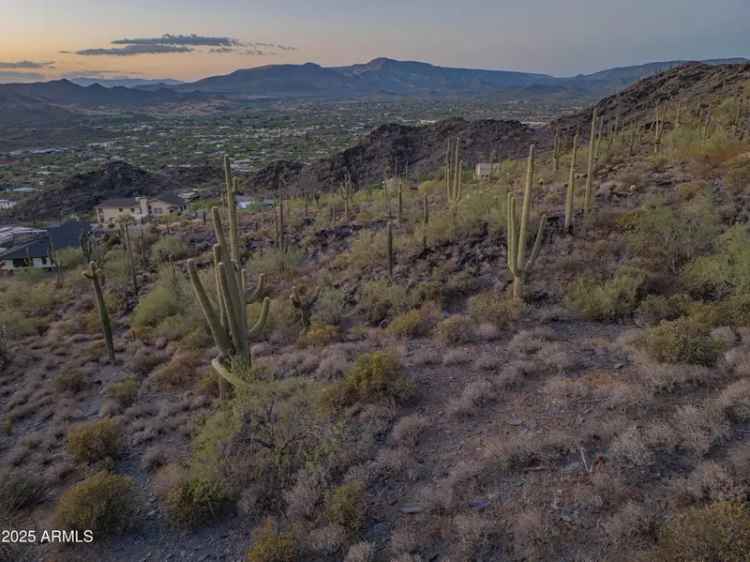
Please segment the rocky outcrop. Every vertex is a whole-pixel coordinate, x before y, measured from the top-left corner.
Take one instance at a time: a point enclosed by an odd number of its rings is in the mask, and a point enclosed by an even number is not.
[[[469,122],[462,119],[452,119],[425,126],[410,126],[390,124],[377,128],[354,146],[329,158],[322,159],[308,165],[290,162],[277,162],[261,170],[248,180],[254,190],[273,191],[282,188],[295,192],[323,191],[336,189],[348,173],[356,185],[361,187],[382,181],[386,169],[403,171],[408,168],[409,177],[418,179],[430,176],[443,165],[448,141],[460,137],[461,141],[461,153],[465,166],[473,166],[476,162],[488,160],[493,150],[498,160],[523,157],[532,142],[547,143],[549,134],[545,131],[535,130],[516,121],[485,120]]]

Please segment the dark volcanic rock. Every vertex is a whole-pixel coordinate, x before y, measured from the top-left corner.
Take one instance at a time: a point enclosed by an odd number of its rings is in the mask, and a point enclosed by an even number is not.
[[[390,124],[377,128],[355,146],[332,157],[320,160],[305,166],[299,163],[277,162],[255,174],[250,180],[250,184],[256,189],[272,191],[284,186],[292,191],[322,191],[335,189],[348,173],[357,186],[365,186],[381,181],[387,167],[397,166],[400,171],[408,168],[410,178],[420,178],[432,173],[443,165],[448,141],[460,137],[462,145],[461,154],[466,166],[471,166],[477,162],[489,159],[490,152],[494,150],[498,159],[517,158],[524,156],[530,143],[546,140],[546,132],[536,131],[516,121],[485,120],[469,122],[462,119],[451,119],[421,127]]]
[[[25,200],[14,209],[13,214],[16,219],[21,221],[48,218],[57,218],[63,214],[88,212],[101,201],[112,198],[125,198],[140,195],[153,195],[181,187],[167,178],[130,165],[125,162],[118,161],[107,163],[98,170],[73,176],[60,185]]]

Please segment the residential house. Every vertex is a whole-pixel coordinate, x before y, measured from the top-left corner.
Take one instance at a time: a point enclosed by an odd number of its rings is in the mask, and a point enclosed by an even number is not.
[[[139,223],[171,213],[180,213],[185,210],[187,204],[185,200],[179,196],[171,193],[165,193],[157,196],[114,199],[104,201],[95,207],[96,217],[98,225],[113,225],[120,220],[126,217],[131,217],[134,221]]]
[[[49,254],[51,244],[54,252],[71,247],[79,247],[81,235],[91,229],[87,223],[78,221],[70,221],[43,230],[20,227],[10,227],[0,228],[0,272],[10,272],[29,268],[44,269],[51,270],[55,265]]]
[[[491,179],[494,177],[498,177],[501,171],[501,163],[477,163],[475,167],[475,171],[474,175],[475,179],[480,180],[486,180]]]

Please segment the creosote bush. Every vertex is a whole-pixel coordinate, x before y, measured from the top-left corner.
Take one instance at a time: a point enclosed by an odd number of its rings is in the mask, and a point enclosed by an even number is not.
[[[605,282],[600,282],[588,277],[579,277],[569,289],[566,298],[567,306],[589,320],[612,321],[631,315],[638,305],[641,290],[646,278],[645,273],[632,267],[621,267],[613,277]]]
[[[660,532],[658,546],[656,552],[657,559],[667,562],[708,561],[725,562],[747,562],[750,551],[750,511],[746,504],[738,502],[720,502],[704,507],[692,508],[672,519]]]
[[[412,338],[421,337],[429,335],[440,316],[440,312],[437,306],[433,303],[427,303],[419,308],[413,309],[398,315],[392,320],[387,329],[390,334],[400,337],[407,337]]]
[[[366,491],[365,486],[362,482],[357,481],[354,481],[338,486],[332,493],[328,501],[326,513],[328,518],[331,523],[339,525],[346,529],[353,535],[357,534],[364,526],[366,513],[365,496]]]
[[[135,517],[140,505],[134,482],[129,478],[102,471],[71,487],[60,497],[55,510],[54,518],[55,524],[61,528],[80,531],[89,530],[93,531],[96,538],[121,533],[136,524]]]
[[[403,373],[399,360],[393,355],[383,352],[374,352],[360,355],[357,359],[355,364],[348,372],[343,380],[326,389],[322,398],[323,405],[326,410],[334,412],[357,403],[375,402],[390,399],[400,402],[410,398],[414,390],[413,385]]]
[[[120,452],[121,440],[121,430],[118,424],[110,418],[76,424],[69,431],[67,437],[67,443],[69,451],[80,462],[93,463],[108,458],[116,458]]]
[[[455,344],[468,343],[474,339],[474,331],[475,323],[470,318],[460,315],[454,315],[445,319],[438,323],[435,329],[435,335],[437,339],[446,344],[450,345]]]
[[[247,554],[247,562],[297,562],[300,546],[292,533],[279,531],[271,520],[267,520],[253,533],[253,545],[249,550]]]
[[[166,506],[171,519],[178,525],[189,528],[196,527],[217,519],[227,512],[232,504],[232,499],[225,487],[220,481],[214,479],[198,478],[189,478],[180,481],[167,493]]]
[[[720,354],[723,350],[723,343],[711,337],[709,329],[705,326],[698,323],[693,318],[683,317],[672,321],[663,321],[658,325],[647,330],[639,340],[638,343],[653,360],[664,363],[684,363],[708,366],[715,365]]]
[[[300,336],[297,343],[301,347],[324,347],[333,343],[339,338],[339,331],[336,326],[314,323],[313,323],[307,331]]]
[[[492,291],[486,291],[470,298],[468,302],[468,311],[470,316],[477,324],[490,323],[499,328],[505,328],[520,317],[521,309],[521,304],[511,298],[501,296]]]
[[[137,397],[140,385],[139,380],[132,376],[120,382],[114,383],[107,388],[107,396],[113,399],[124,408],[131,406],[135,401]]]

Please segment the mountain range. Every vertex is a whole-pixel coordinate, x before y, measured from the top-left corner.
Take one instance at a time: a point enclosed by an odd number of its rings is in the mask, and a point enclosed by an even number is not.
[[[82,109],[121,108],[144,110],[154,106],[194,101],[218,96],[237,99],[314,97],[321,98],[337,98],[379,96],[466,96],[505,93],[520,97],[554,95],[569,93],[599,98],[623,89],[642,78],[688,63],[680,60],[609,69],[592,74],[561,78],[548,75],[522,72],[441,67],[421,62],[377,58],[367,63],[336,67],[325,67],[312,63],[297,65],[271,65],[238,70],[226,75],[209,77],[190,83],[162,80],[125,79],[119,82],[105,79],[79,78],[77,83],[66,79],[37,83],[0,85],[0,126],[44,126],[69,121]],[[749,61],[742,58],[704,61],[709,64],[735,64]]]

